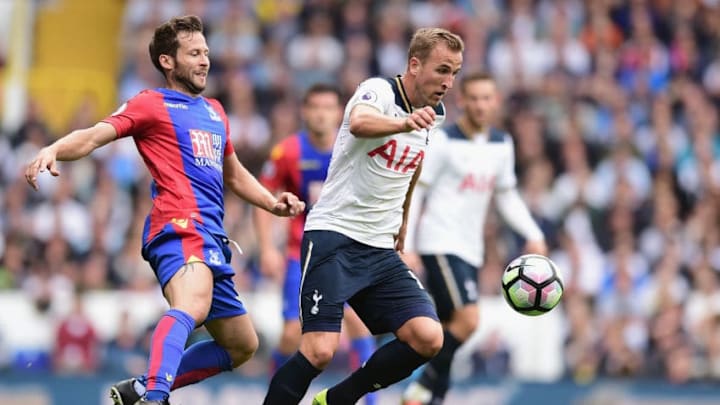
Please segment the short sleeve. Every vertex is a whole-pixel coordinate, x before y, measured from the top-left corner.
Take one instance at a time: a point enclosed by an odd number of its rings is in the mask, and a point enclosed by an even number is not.
[[[115,128],[118,138],[129,136],[136,136],[141,135],[153,119],[153,93],[146,90],[135,96],[119,107],[114,113],[102,120]]]
[[[371,78],[361,83],[351,98],[348,104],[349,111],[357,105],[363,104],[371,106],[383,113],[388,113],[390,106],[394,105],[394,94],[391,86],[385,79],[377,78]]]
[[[441,171],[446,161],[448,142],[447,134],[444,130],[438,129],[432,133],[427,147],[425,152],[425,156],[423,160],[423,165],[419,180],[420,184],[427,186],[432,185]]]
[[[507,134],[505,134],[504,146],[506,145],[503,152],[507,154],[506,158],[502,160],[505,161],[496,180],[495,188],[498,190],[503,190],[515,188],[517,184],[517,179],[515,173],[515,165],[514,144],[512,138]]]

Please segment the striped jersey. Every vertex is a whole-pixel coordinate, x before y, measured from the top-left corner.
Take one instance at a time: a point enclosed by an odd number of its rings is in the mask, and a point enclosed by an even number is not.
[[[436,115],[434,126],[429,130],[412,131],[376,138],[356,138],[350,131],[350,113],[355,106],[362,104],[371,106],[387,116],[405,118],[411,114],[412,109],[399,76],[391,79],[372,78],[361,83],[345,108],[344,117],[335,142],[327,178],[317,202],[308,214],[305,230],[329,230],[338,232],[359,242],[378,248],[394,248],[394,240],[402,221],[402,207],[411,178],[423,160],[426,148],[435,131],[445,120],[444,107],[441,102],[435,109]]]
[[[153,179],[151,186],[153,205],[145,223],[142,242],[147,243],[170,221],[184,228],[191,221],[201,224],[210,233],[223,236],[224,199],[223,166],[224,158],[234,152],[232,143],[228,141],[229,127],[226,115],[219,101],[200,96],[194,97],[169,89],[157,88],[140,92],[103,121],[110,124],[115,128],[118,137],[132,136],[135,143]]]
[[[300,132],[285,139],[272,149],[269,160],[264,165],[260,181],[269,189],[273,191],[283,190],[293,193],[306,202],[309,210],[318,199],[323,183],[327,175],[332,152],[317,149],[311,142],[309,136],[306,132]],[[301,214],[290,218],[290,225],[287,246],[289,258],[300,260],[300,247],[306,215]]]

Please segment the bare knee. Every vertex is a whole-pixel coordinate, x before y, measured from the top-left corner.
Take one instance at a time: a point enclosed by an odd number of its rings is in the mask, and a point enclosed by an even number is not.
[[[206,322],[205,326],[213,337],[218,345],[225,349],[229,355],[232,363],[232,368],[236,368],[251,358],[257,350],[259,345],[258,338],[248,314],[233,317],[217,319]]]
[[[225,348],[230,356],[232,364],[232,368],[236,368],[248,361],[256,352],[259,346],[259,341],[256,334],[253,334],[251,338],[247,338],[242,342],[238,342],[229,347]]]
[[[337,348],[339,341],[339,333],[331,332],[310,332],[302,335],[300,346],[300,351],[315,368],[323,370],[329,364],[333,357]]]
[[[447,324],[447,328],[453,336],[461,342],[465,342],[475,331],[479,324],[479,319],[478,308],[474,305],[470,305],[454,313],[451,321]]]
[[[424,357],[430,358],[435,356],[441,350],[443,343],[443,332],[440,323],[428,317],[416,317],[406,322],[396,333],[397,337],[412,347],[416,352]]]

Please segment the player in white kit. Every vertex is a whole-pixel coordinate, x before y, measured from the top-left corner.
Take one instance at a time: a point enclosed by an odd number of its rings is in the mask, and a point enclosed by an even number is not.
[[[319,198],[307,217],[301,251],[302,269],[300,311],[303,332],[299,351],[279,369],[271,381],[264,405],[290,405],[299,403],[311,382],[331,360],[337,348],[344,303],[348,302],[374,335],[393,331],[397,338],[378,349],[363,366],[342,382],[316,395],[312,404],[325,405],[355,404],[365,393],[373,392],[406,378],[412,371],[432,358],[442,348],[442,329],[430,297],[412,272],[400,258],[396,250],[403,250],[410,201],[428,143],[433,142],[434,132],[444,122],[444,107],[440,101],[451,88],[462,63],[463,42],[458,36],[440,28],[427,28],[416,31],[409,46],[407,68],[404,74],[391,79],[371,78],[361,84],[346,106],[343,122],[336,139],[327,177]]]
[[[456,349],[477,329],[479,314],[477,299],[477,271],[482,266],[484,251],[482,234],[492,196],[503,219],[527,240],[525,249],[528,253],[547,254],[543,235],[516,189],[517,180],[514,171],[514,146],[510,135],[489,125],[500,106],[500,98],[493,78],[482,73],[464,75],[460,83],[460,106],[463,113],[457,122],[441,130],[429,148],[411,205],[407,248],[410,265],[416,263],[414,252],[419,254],[426,276],[426,284],[435,301],[444,330],[444,342],[442,350],[427,364],[420,377],[409,385],[404,395],[404,405],[441,404],[449,387],[450,366]]]

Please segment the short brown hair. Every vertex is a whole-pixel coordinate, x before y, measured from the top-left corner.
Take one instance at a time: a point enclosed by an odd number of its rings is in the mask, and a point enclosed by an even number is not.
[[[462,52],[464,48],[463,40],[457,35],[443,28],[419,28],[414,34],[411,40],[408,51],[408,60],[413,57],[418,58],[422,63],[426,60],[434,48],[441,42],[445,44],[451,51]]]
[[[489,81],[494,83],[495,81],[494,77],[490,74],[486,72],[480,71],[474,71],[463,75],[460,80],[460,88],[462,93],[465,93],[466,87],[468,84],[477,81]]]
[[[203,25],[201,19],[194,15],[186,15],[188,16],[175,17],[164,23],[155,29],[153,37],[149,45],[149,53],[153,64],[161,73],[165,73],[159,61],[159,56],[164,54],[175,57],[179,48],[178,33],[183,32],[203,32]]]
[[[332,93],[336,95],[339,101],[342,100],[342,96],[341,92],[338,87],[332,84],[326,83],[316,83],[307,89],[303,97],[302,102],[305,106],[311,97],[316,94]]]

